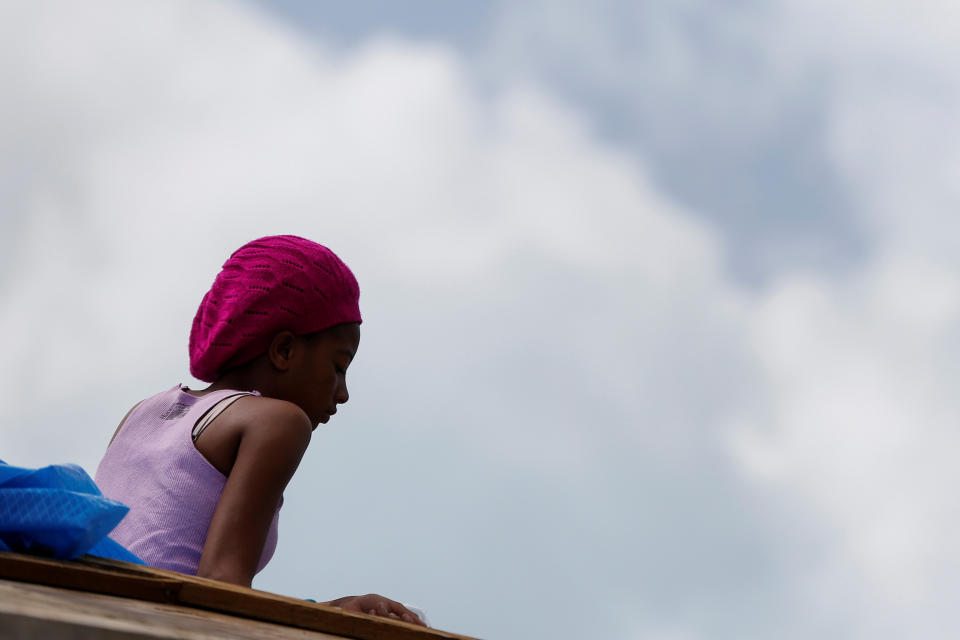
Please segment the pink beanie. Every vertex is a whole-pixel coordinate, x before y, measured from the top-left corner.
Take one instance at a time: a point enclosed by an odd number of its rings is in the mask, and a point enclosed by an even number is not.
[[[264,237],[246,244],[231,255],[202,301],[194,319],[189,344],[191,374],[199,380],[212,382],[225,370],[245,363],[266,351],[274,335],[285,329],[299,335],[313,333],[342,323],[361,322],[358,283],[352,272],[332,251],[321,245],[297,236],[282,235]]]

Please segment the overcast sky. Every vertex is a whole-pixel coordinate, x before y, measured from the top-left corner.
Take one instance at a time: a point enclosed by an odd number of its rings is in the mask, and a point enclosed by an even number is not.
[[[952,0],[484,2],[10,2],[0,10],[0,458],[23,467],[76,461],[92,473],[118,420],[138,400],[189,379],[186,344],[195,308],[230,251],[261,234],[295,233],[329,245],[354,269],[362,288],[363,342],[350,374],[351,401],[317,434],[285,496],[277,555],[254,586],[288,595],[321,599],[373,591],[422,606],[437,627],[491,639],[949,638],[960,634],[955,602],[960,595],[960,511],[956,502],[960,366],[960,10]]]

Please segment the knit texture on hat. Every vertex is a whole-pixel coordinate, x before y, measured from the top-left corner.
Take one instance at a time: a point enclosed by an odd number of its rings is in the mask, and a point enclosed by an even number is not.
[[[342,323],[361,322],[358,282],[350,270],[329,248],[297,236],[282,235],[264,237],[246,244],[231,255],[216,278],[209,292],[204,296],[193,322],[189,345],[191,375],[200,380],[212,382],[227,369],[246,363],[267,350],[274,335],[281,330],[289,330],[298,335],[313,333]]]

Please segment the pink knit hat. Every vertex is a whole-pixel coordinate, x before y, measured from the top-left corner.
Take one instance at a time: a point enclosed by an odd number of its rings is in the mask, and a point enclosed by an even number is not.
[[[191,375],[200,380],[212,382],[225,370],[245,363],[266,351],[273,337],[278,331],[289,330],[299,335],[313,333],[342,323],[361,322],[358,283],[352,272],[332,251],[321,245],[297,236],[283,235],[264,237],[246,244],[231,255],[202,301],[193,322],[189,345]]]

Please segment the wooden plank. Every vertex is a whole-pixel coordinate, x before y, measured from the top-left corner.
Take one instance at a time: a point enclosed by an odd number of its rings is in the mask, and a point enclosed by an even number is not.
[[[64,638],[91,640],[197,640],[215,638],[246,640],[343,640],[337,636],[186,607],[5,580],[0,579],[0,639]]]
[[[153,640],[165,636],[148,635],[127,630],[110,628],[106,629],[85,625],[71,621],[64,621],[30,617],[7,613],[0,610],[0,640],[33,640],[40,639],[49,640],[58,639],[81,640]]]
[[[179,594],[180,602],[209,609],[262,620],[270,620],[298,627],[323,631],[351,638],[370,640],[462,640],[462,636],[390,619],[345,611],[340,609],[266,593],[247,593],[188,581],[183,584]]]
[[[77,561],[59,561],[0,551],[0,577],[23,581],[83,590],[153,602],[164,602],[193,607],[360,640],[476,640],[468,637],[391,619],[345,611],[341,609],[221,582],[135,564],[86,556]]]
[[[170,577],[130,571],[122,567],[93,566],[10,552],[0,552],[0,577],[8,579],[119,596],[154,602],[176,602],[181,582]]]
[[[179,579],[181,583],[176,598],[180,603],[257,619],[278,622],[307,629],[317,630],[363,640],[476,640],[469,637],[386,618],[345,611],[341,609],[217,581],[155,568],[87,556],[82,561],[98,567],[135,571],[162,579]]]

